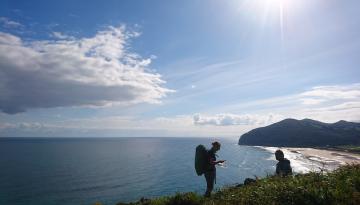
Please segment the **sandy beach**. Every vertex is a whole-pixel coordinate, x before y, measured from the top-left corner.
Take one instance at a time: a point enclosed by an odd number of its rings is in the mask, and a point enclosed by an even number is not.
[[[285,148],[289,151],[295,153],[299,153],[301,154],[308,159],[314,161],[321,162],[327,164],[336,164],[341,165],[355,163],[360,163],[360,155],[352,153],[339,151],[335,151],[322,149],[306,148]]]
[[[277,147],[261,147],[267,150],[274,153],[278,149],[284,150],[285,157],[289,159],[293,168],[294,172],[301,173],[305,173],[311,171],[319,171],[321,170],[326,171],[330,171],[335,169],[342,165],[356,163],[360,163],[360,155],[358,154],[340,151],[327,150],[323,149],[307,148],[299,148]]]

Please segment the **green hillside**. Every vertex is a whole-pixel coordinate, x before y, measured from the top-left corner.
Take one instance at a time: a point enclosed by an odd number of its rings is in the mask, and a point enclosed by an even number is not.
[[[315,173],[301,174],[294,176],[283,178],[273,176],[269,176],[259,180],[253,184],[239,187],[226,187],[213,194],[212,198],[205,198],[194,193],[180,193],[173,196],[167,196],[149,200],[145,200],[131,203],[119,203],[116,205],[138,205],[142,204],[153,205],[224,205],[261,205],[265,204],[280,205],[288,204],[297,205],[309,204],[324,205],[329,205],[333,204],[340,205],[360,204],[360,165],[345,165],[330,173],[323,173],[325,172]],[[102,203],[96,203],[100,205]]]

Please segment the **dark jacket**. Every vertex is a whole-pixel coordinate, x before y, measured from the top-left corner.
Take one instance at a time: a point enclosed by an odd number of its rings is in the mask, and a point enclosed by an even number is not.
[[[215,171],[216,169],[215,164],[211,164],[211,161],[216,161],[216,156],[215,152],[211,149],[209,150],[208,151],[208,171]]]
[[[280,159],[276,166],[276,174],[280,176],[284,176],[291,175],[292,173],[292,169],[290,163],[291,162],[287,159],[285,158],[281,160]]]

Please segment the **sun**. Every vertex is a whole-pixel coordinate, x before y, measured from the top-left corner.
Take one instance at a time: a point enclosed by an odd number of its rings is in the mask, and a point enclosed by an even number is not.
[[[263,26],[269,24],[275,25],[279,25],[280,27],[282,38],[283,36],[283,29],[286,18],[286,13],[291,12],[293,3],[301,0],[244,0],[242,1],[236,1],[239,6],[239,13],[246,14],[246,17],[252,19],[256,19],[252,22],[256,23],[257,20],[260,26]],[[277,24],[272,23],[276,22]]]
[[[301,1],[299,0],[241,0],[243,1],[237,0],[236,3],[237,5],[241,7],[241,10],[247,9],[245,10],[251,10],[256,13],[257,12],[268,11],[270,12],[279,11],[280,8],[284,8],[283,9],[291,7],[291,4],[296,1]]]

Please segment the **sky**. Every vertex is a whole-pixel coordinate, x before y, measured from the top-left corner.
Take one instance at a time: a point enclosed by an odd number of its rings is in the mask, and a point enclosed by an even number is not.
[[[265,126],[287,118],[303,119],[308,118],[330,123],[342,120],[360,122],[360,17],[358,11],[360,0],[294,0],[178,0],[170,1],[160,0],[142,1],[138,0],[108,1],[85,0],[39,1],[1,0],[0,5],[0,137],[227,137],[236,138],[252,129]]]

